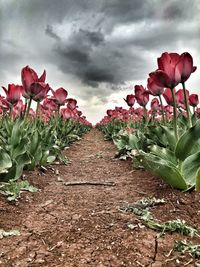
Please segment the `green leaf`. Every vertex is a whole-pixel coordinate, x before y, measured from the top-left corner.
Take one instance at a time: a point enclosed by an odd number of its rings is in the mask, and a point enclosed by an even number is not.
[[[138,139],[135,134],[130,134],[129,137],[129,141],[128,146],[129,144],[130,149],[138,149],[138,145],[137,142],[138,144]]]
[[[29,140],[28,138],[22,138],[20,141],[20,142],[17,146],[12,149],[11,154],[12,159],[14,159],[20,155],[24,154],[26,151],[27,150],[26,145],[28,144]]]
[[[12,146],[13,147],[17,146],[19,144],[22,137],[22,131],[23,127],[22,126],[22,122],[20,120],[16,120],[18,121],[15,121],[12,129],[11,137],[10,141]]]
[[[200,152],[198,152],[186,158],[182,164],[181,171],[188,185],[194,186],[196,182],[195,179],[196,179],[196,175],[198,168],[199,170],[200,164]]]
[[[39,145],[40,139],[38,131],[36,130],[31,137],[30,150],[30,152],[33,156],[36,152],[37,154],[37,149]]]
[[[174,134],[174,130],[166,126],[161,126],[167,139],[167,144],[169,148],[173,151],[174,151],[176,144],[176,139]]]
[[[51,162],[55,161],[56,157],[54,156],[48,156],[47,159],[47,163],[53,163]]]
[[[195,185],[196,191],[200,192],[200,168],[199,168],[196,173],[196,178],[195,176],[196,184]]]
[[[138,158],[140,159],[140,163],[147,169],[155,175],[161,178],[167,183],[174,188],[185,190],[188,188],[186,182],[181,174],[174,164],[171,162],[154,155],[142,152],[140,152],[140,156]]]
[[[11,158],[10,157],[7,153],[2,150],[0,150],[0,173],[6,173],[9,168],[11,168],[12,164]]]
[[[176,157],[182,161],[183,161],[190,155],[191,151],[195,145],[197,141],[200,137],[200,118],[195,125],[189,129],[182,135],[178,141],[175,149],[175,153]]]
[[[175,156],[173,152],[170,150],[166,148],[161,147],[156,145],[152,145],[150,148],[151,153],[165,160],[167,160],[171,162],[175,165],[177,165],[177,161]]]

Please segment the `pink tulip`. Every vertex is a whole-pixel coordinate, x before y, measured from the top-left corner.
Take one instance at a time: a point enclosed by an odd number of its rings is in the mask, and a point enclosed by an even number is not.
[[[196,69],[197,68],[193,66],[193,61],[191,55],[188,53],[184,53],[180,55],[176,53],[170,53],[164,52],[161,56],[157,61],[158,61],[158,70],[149,74],[150,76],[153,80],[156,85],[162,87],[167,87],[172,89],[181,82],[185,82]]]
[[[64,119],[69,119],[74,117],[74,114],[72,110],[68,108],[63,108],[65,109],[61,109],[61,114]]]
[[[175,71],[175,75],[176,79],[179,79],[181,83],[183,83],[190,77],[191,73],[192,73],[196,71],[196,67],[194,66],[193,65],[193,60],[192,56],[188,53],[186,52],[182,54],[181,53],[180,59],[176,66]]]
[[[184,91],[183,89],[179,89],[176,93],[177,106],[182,108],[184,109],[186,108],[185,105]],[[187,98],[189,97],[189,92],[190,91],[186,90]]]
[[[147,88],[148,88],[150,93],[154,96],[158,96],[162,94],[164,90],[164,87],[162,86],[158,86],[155,82],[153,78],[154,77],[149,77],[147,81]]]
[[[153,98],[151,102],[151,110],[156,111],[160,110],[160,104],[158,99],[157,98]]]
[[[67,100],[67,108],[68,108],[72,110],[73,110],[77,107],[76,104],[77,106],[77,101],[74,99],[70,98],[68,99]]]
[[[172,96],[172,92],[170,88],[166,88],[163,94],[163,96],[165,99],[168,105],[173,106],[174,105]]]
[[[43,100],[47,97],[47,94],[50,89],[49,85],[45,83],[41,82],[34,82],[36,83],[32,83],[30,87],[29,92],[31,94],[29,94],[33,99],[34,100],[37,102],[41,102]]]
[[[0,96],[0,108],[5,111],[9,110],[10,109],[10,105],[9,102],[4,98],[6,97]]]
[[[46,73],[45,69],[44,71],[40,78],[38,78],[38,76],[36,72],[28,66],[27,66],[23,68],[21,72],[21,76],[23,87],[23,95],[25,98],[29,98],[31,97],[31,93],[30,88],[32,83],[39,82],[44,83],[46,78]]]
[[[67,103],[67,98],[66,100],[68,93],[64,88],[60,88],[55,91],[51,89],[51,90],[53,94],[52,100],[53,98],[55,101],[59,106],[64,105],[65,105],[66,101]]]
[[[20,100],[22,92],[22,86],[19,85],[9,84],[7,89],[4,87],[2,87],[6,95],[6,100],[12,105],[14,105]]]
[[[46,109],[44,110],[54,111],[58,110],[58,106],[56,102],[52,99],[50,99],[46,98],[43,102],[41,106],[42,106],[42,108]]]
[[[137,103],[141,106],[145,107],[147,104],[149,100],[149,92],[141,85],[135,85],[135,97],[137,101]]]
[[[109,109],[108,111],[107,109],[107,114],[110,118],[113,114],[113,110]]]
[[[127,95],[126,99],[124,99],[128,106],[131,107],[134,105],[135,101],[135,96],[132,94],[128,95]]]
[[[191,94],[189,97],[189,105],[195,107],[199,104],[198,94],[197,96],[197,94]]]

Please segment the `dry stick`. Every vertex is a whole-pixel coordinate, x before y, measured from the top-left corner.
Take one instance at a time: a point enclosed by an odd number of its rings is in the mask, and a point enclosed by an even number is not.
[[[98,182],[82,181],[77,181],[72,182],[68,182],[63,184],[67,186],[82,185],[88,185],[103,186],[113,186],[117,185],[113,182]]]

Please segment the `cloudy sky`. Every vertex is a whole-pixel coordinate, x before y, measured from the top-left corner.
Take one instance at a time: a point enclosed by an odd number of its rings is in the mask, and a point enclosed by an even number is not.
[[[113,108],[117,105],[125,106],[123,99],[128,93],[132,93],[134,84],[141,84],[145,86],[148,73],[156,69],[156,60],[162,52],[177,52],[181,53],[187,51],[191,53],[198,68],[187,83],[187,88],[192,92],[200,92],[200,25],[200,0],[82,0],[0,0],[0,85],[6,85],[10,83],[20,83],[20,71],[23,66],[28,65],[36,70],[40,74],[46,68],[48,82],[52,88],[64,87],[68,90],[69,96],[77,98],[80,109],[86,114],[88,119],[93,122],[98,121],[104,114],[107,108]]]

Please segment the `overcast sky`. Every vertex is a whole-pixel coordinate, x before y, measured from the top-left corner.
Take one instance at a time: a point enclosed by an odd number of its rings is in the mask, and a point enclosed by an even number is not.
[[[68,90],[69,96],[77,98],[80,109],[84,112],[89,120],[93,122],[98,121],[104,114],[107,108],[113,108],[117,105],[126,106],[122,98],[131,93],[135,84],[141,84],[145,86],[148,73],[156,69],[157,65],[156,60],[162,52],[177,52],[181,53],[187,51],[191,53],[198,68],[187,83],[187,88],[194,93],[200,91],[200,0],[194,0],[59,0],[0,0],[0,85],[6,85],[10,83],[20,83],[20,71],[23,66],[28,65],[33,68],[40,74],[45,68],[47,72],[47,81],[52,88],[64,87]]]

